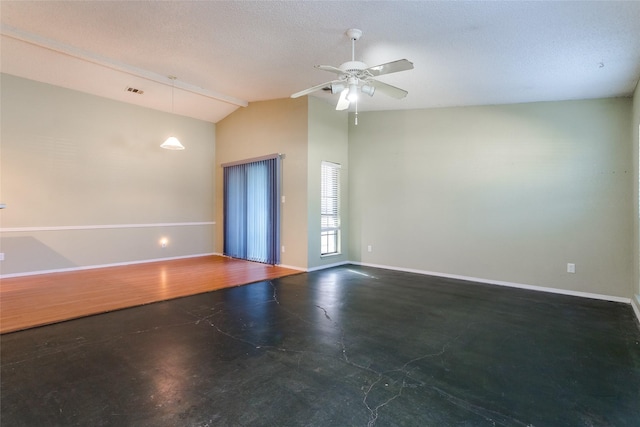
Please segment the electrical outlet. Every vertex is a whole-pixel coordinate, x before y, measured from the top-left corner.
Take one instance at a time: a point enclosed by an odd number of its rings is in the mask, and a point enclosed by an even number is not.
[[[5,254],[4,253],[0,253],[0,261],[4,261],[5,257]]]
[[[575,264],[573,263],[568,263],[567,266],[567,272],[570,273],[575,273]]]
[[[368,245],[367,247],[367,251],[370,252],[372,252],[372,245]]]
[[[281,249],[281,252],[284,253],[285,253],[285,246],[283,245]]]

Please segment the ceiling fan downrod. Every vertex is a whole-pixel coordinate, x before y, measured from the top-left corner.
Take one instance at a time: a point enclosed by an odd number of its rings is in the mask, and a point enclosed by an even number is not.
[[[351,39],[352,43],[352,61],[355,61],[355,43],[362,35],[362,31],[358,29],[348,29],[346,33],[349,38]]]

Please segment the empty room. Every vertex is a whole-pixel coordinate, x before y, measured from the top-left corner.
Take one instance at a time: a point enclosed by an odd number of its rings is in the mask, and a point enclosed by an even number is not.
[[[640,85],[640,1],[142,1],[1,1],[0,6],[0,424],[12,426],[640,426]]]

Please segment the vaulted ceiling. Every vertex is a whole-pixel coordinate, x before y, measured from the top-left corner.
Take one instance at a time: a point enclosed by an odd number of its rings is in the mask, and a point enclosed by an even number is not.
[[[359,102],[359,111],[427,108],[629,96],[640,78],[640,1],[498,1],[494,2],[434,1],[169,1],[165,2],[89,1],[1,1],[0,8],[2,27],[0,71],[117,100],[215,122],[251,102],[287,97],[305,88],[333,79],[332,74],[313,68],[317,64],[337,66],[351,58],[351,46],[345,30],[358,27],[364,34],[356,45],[356,58],[372,66],[405,57],[414,63],[414,70],[382,76],[380,80],[407,90],[410,94],[400,101],[378,93]],[[335,104],[337,97],[321,90],[313,94]],[[126,88],[136,88],[144,94],[133,93]]]

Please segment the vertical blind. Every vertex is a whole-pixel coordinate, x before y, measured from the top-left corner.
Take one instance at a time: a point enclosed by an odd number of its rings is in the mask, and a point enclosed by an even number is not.
[[[280,228],[280,158],[277,154],[270,158],[253,161],[223,165],[224,187],[223,201],[224,205],[224,254],[231,257],[271,264],[279,264]]]
[[[339,252],[339,239],[340,221],[339,210],[340,206],[339,193],[339,180],[340,164],[323,161],[321,164],[321,254],[325,255]]]

